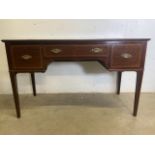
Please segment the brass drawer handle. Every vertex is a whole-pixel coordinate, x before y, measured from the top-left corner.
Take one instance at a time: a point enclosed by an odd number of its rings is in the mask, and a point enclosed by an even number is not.
[[[133,56],[129,53],[125,53],[121,54],[121,57],[125,59],[133,58],[131,57]]]
[[[24,55],[20,57],[25,60],[29,60],[33,58],[32,57],[31,55]]]
[[[99,53],[103,52],[103,49],[101,48],[94,48],[90,50],[92,51],[91,52],[95,53]]]
[[[51,52],[55,54],[57,54],[61,52],[62,52],[62,50],[57,48],[56,49],[52,49]]]

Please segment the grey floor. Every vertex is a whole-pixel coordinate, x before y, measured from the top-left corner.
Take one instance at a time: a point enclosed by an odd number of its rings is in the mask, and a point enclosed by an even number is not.
[[[0,95],[0,134],[47,134],[45,135],[54,134],[79,134],[86,135],[91,134],[95,135],[104,134],[155,134],[155,93],[146,93],[141,94],[139,112],[137,117],[132,117],[133,99],[133,94],[122,94],[118,96],[114,94],[104,94],[99,93],[95,94],[47,94],[49,95],[38,94],[35,98],[31,95],[20,95],[22,113],[22,117],[19,119],[16,118],[13,99],[11,95]]]

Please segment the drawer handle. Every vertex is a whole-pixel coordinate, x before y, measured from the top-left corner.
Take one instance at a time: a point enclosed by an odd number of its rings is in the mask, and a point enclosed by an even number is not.
[[[128,53],[124,53],[120,55],[122,56],[121,57],[125,59],[126,59],[132,58],[132,55]]]
[[[55,54],[57,54],[63,51],[60,49],[55,48],[57,49],[52,49],[51,52]]]
[[[104,52],[103,51],[103,49],[101,48],[95,48],[91,49],[91,52],[96,53]]]
[[[32,59],[32,56],[30,55],[25,55],[21,56],[23,58],[21,59],[28,60]]]

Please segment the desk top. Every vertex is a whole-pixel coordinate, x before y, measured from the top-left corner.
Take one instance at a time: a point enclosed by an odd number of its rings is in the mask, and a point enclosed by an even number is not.
[[[36,43],[45,42],[49,43],[47,42],[65,42],[63,43],[68,42],[75,42],[73,43],[78,42],[102,42],[115,41],[113,42],[118,41],[118,42],[121,41],[131,42],[134,41],[148,41],[151,39],[149,38],[112,38],[108,39],[3,39],[2,42],[7,42],[5,43],[10,42],[14,43],[17,42],[23,42],[21,43],[27,42]]]

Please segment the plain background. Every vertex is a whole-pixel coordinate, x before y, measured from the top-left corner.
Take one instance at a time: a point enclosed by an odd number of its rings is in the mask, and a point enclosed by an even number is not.
[[[49,19],[43,20],[39,19],[35,20],[34,19],[28,20],[15,19],[11,20],[0,20],[0,39],[79,39],[110,38],[151,38],[151,41],[148,42],[148,48],[146,58],[145,70],[142,88],[142,92],[155,92],[155,81],[154,83],[155,75],[154,69],[155,63],[155,20],[146,20],[126,19],[122,20],[106,19],[85,19],[81,20],[77,19],[58,19],[60,20],[53,19]],[[100,92],[111,93],[115,92],[116,88],[116,72],[108,72],[97,62],[54,62],[48,66],[46,73],[42,74],[43,73],[36,74],[37,93],[60,93],[95,92]],[[0,42],[0,54],[1,58],[0,65],[0,94],[8,94],[12,93],[11,89],[10,80],[8,72],[8,67],[5,48],[4,43]],[[124,72],[123,75],[121,91],[124,92],[133,92],[135,87],[135,72]],[[19,90],[20,93],[32,93],[30,78],[29,74],[18,74]]]

